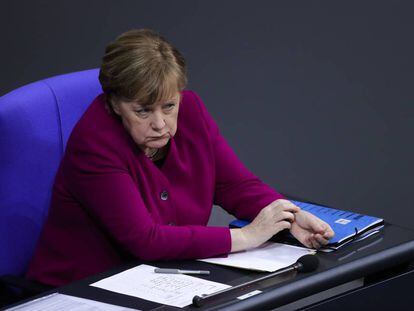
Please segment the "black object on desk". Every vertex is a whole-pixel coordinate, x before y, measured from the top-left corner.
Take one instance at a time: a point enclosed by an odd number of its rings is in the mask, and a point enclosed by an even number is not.
[[[214,300],[227,295],[235,292],[239,295],[238,291],[246,288],[251,287],[263,281],[288,273],[295,271],[300,272],[311,272],[317,269],[319,262],[318,258],[314,255],[307,254],[303,256],[298,259],[296,263],[287,267],[259,278],[222,290],[208,295],[196,296],[193,297],[193,306],[200,307],[207,303]]]

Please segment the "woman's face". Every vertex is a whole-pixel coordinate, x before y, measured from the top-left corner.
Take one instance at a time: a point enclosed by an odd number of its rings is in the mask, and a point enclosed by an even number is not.
[[[150,105],[142,105],[136,102],[127,102],[119,101],[113,108],[116,114],[118,114],[121,118],[124,126],[140,149],[147,153],[152,149],[157,149],[166,146],[170,138],[174,136],[177,130],[177,122],[179,107],[181,96],[178,91],[173,97],[166,100],[163,100]]]

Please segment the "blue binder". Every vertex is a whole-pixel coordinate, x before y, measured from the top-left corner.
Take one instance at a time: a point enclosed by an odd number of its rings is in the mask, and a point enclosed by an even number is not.
[[[293,200],[289,200],[293,203],[301,208],[301,209],[309,212],[323,220],[329,224],[335,232],[335,236],[329,241],[327,248],[331,248],[335,249],[344,244],[356,238],[363,236],[363,235],[371,232],[375,228],[377,229],[385,223],[383,219],[375,217],[332,208],[315,204]],[[230,227],[237,227],[241,228],[249,223],[249,221],[241,220],[236,220],[230,223]],[[284,239],[289,238],[285,236]]]

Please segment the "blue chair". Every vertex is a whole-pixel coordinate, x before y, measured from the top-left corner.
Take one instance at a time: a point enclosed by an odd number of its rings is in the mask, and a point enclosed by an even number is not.
[[[93,99],[102,92],[98,79],[98,69],[93,69],[53,77],[29,84],[0,97],[0,254],[0,276],[8,275],[22,276],[25,272],[31,258],[48,211],[53,182],[71,130]]]

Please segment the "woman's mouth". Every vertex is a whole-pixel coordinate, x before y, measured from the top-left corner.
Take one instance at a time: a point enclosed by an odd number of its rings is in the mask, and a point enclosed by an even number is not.
[[[161,136],[156,136],[150,137],[150,140],[157,140],[169,138],[170,134],[169,136],[169,133],[167,133]]]

